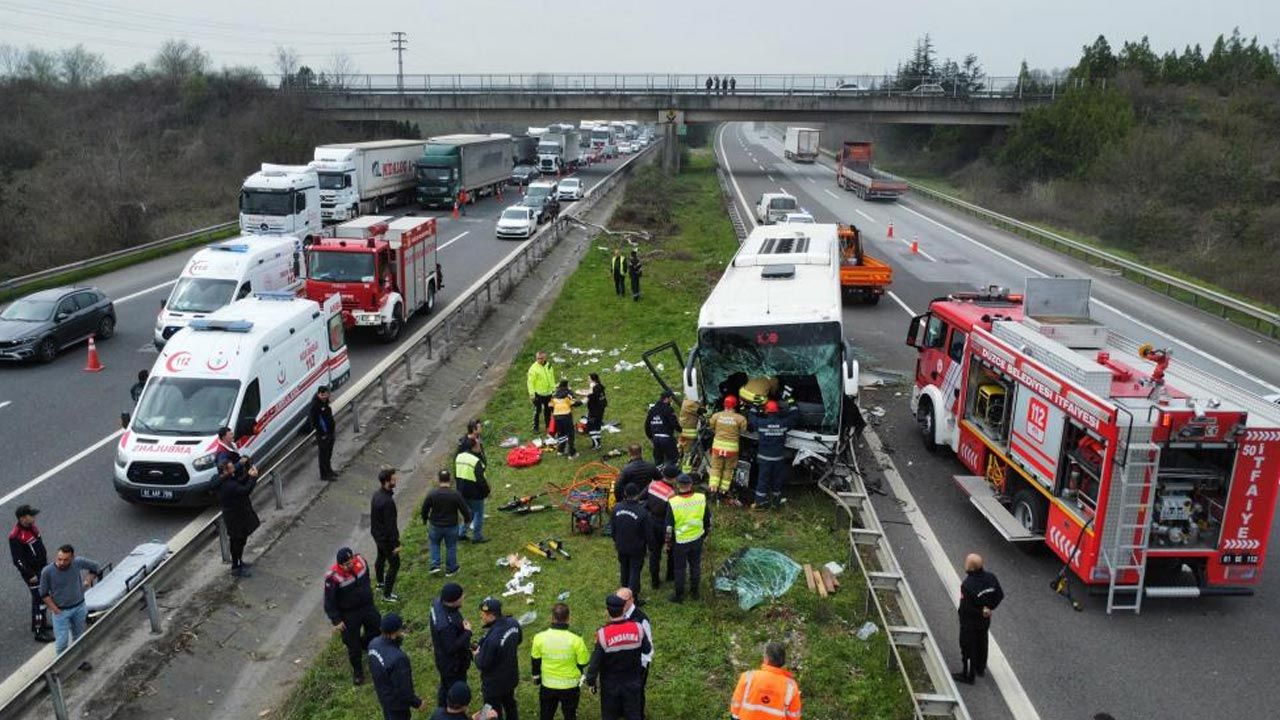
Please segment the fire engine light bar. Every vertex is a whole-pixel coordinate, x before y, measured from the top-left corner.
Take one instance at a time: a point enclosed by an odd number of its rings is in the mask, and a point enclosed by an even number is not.
[[[252,321],[242,320],[219,320],[203,318],[193,320],[189,323],[189,327],[196,331],[219,331],[247,333],[252,329],[253,325]]]

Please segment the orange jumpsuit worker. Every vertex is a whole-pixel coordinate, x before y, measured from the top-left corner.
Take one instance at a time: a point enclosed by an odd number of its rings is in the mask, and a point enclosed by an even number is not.
[[[748,423],[745,417],[736,411],[738,400],[736,396],[731,395],[724,397],[723,410],[712,415],[708,421],[713,433],[709,475],[709,489],[712,502],[718,501],[718,495],[729,491],[736,471],[739,453],[739,439],[748,429]]]
[[[740,677],[731,702],[730,713],[732,720],[800,720],[802,707],[801,693],[792,673],[784,669],[785,661],[785,647],[781,642],[771,641],[766,645],[761,669],[744,672]]]

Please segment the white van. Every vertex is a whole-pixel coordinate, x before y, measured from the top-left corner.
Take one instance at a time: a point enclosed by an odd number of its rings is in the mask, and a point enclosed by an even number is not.
[[[201,318],[234,301],[246,297],[254,292],[297,291],[303,286],[300,275],[303,247],[300,238],[285,236],[243,236],[216,243],[195,253],[184,268],[167,299],[163,302],[155,324],[153,340],[157,349],[162,349],[169,338],[193,319]]]
[[[778,222],[789,213],[798,211],[799,207],[795,197],[785,193],[763,193],[758,201],[755,210],[756,219],[760,223],[766,225]]]
[[[282,292],[254,294],[194,321],[170,338],[153,367],[137,405],[120,440],[114,465],[114,488],[126,501],[172,505],[203,505],[215,502],[214,467],[217,429],[224,426],[233,428],[238,449],[261,463],[286,444],[305,417],[312,398],[320,385],[338,386],[349,377],[350,367],[342,323],[340,295],[331,296],[323,308],[313,301]]]

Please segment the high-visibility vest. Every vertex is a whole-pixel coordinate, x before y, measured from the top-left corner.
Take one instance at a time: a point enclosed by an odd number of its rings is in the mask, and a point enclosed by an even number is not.
[[[554,627],[543,631],[534,636],[530,656],[541,660],[540,683],[543,687],[554,689],[569,689],[578,687],[581,674],[579,667],[587,665],[591,657],[583,639],[569,630]]]
[[[731,703],[730,714],[736,720],[799,720],[801,716],[802,701],[798,685],[791,673],[783,669],[764,664],[759,670],[747,671],[741,675]]]
[[[476,482],[476,467],[480,462],[480,458],[471,452],[460,452],[455,459],[455,470],[454,475],[457,480],[461,482]]]
[[[701,493],[693,493],[686,495],[675,495],[669,498],[668,502],[672,511],[674,523],[674,541],[681,544],[692,542],[702,537],[704,533],[704,520],[706,508],[706,496]]]

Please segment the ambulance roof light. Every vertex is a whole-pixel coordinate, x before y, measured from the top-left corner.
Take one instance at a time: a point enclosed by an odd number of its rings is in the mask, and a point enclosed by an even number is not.
[[[246,320],[227,320],[203,318],[192,320],[188,325],[195,331],[219,331],[245,333],[249,332],[253,326],[253,322]]]

